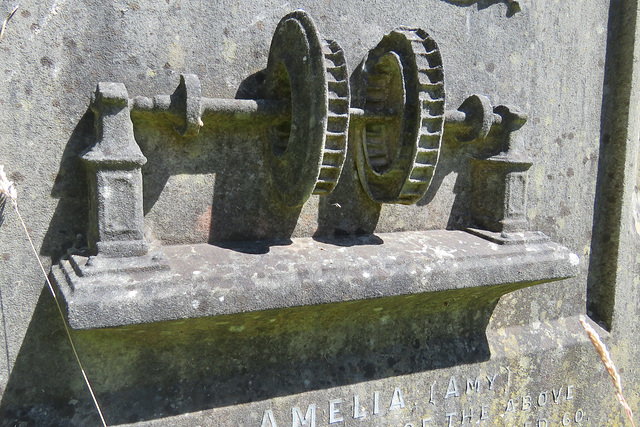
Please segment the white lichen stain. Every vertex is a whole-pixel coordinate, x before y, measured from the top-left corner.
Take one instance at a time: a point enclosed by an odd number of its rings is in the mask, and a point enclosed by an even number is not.
[[[545,119],[545,126],[548,126],[552,124],[553,122],[553,120],[551,116],[546,116]]]
[[[281,3],[280,8],[286,13],[288,13],[293,11],[293,9],[289,2],[286,2],[282,4]]]
[[[431,249],[437,258],[441,259],[448,258],[455,258],[453,254],[458,250],[455,249],[451,249],[447,250],[447,249],[439,247],[432,247]]]
[[[634,228],[637,234],[640,235],[640,194],[637,190],[632,196],[633,202],[633,212],[634,224]]]
[[[217,299],[221,302],[224,302],[225,298],[226,297],[222,296]]]
[[[168,50],[168,61],[174,69],[184,69],[185,65],[185,61],[186,55],[181,44],[179,42],[179,37],[176,37],[176,40],[169,45]]]
[[[228,38],[224,38],[223,43],[222,56],[225,61],[230,62],[234,61],[236,56],[235,56],[237,48],[237,44],[232,40]]]
[[[191,303],[191,304],[193,308],[193,309],[197,309],[199,307],[200,303],[200,301],[198,300],[193,300]]]
[[[252,26],[257,26],[260,28],[266,18],[266,15],[262,14],[258,14],[260,15],[256,15],[253,20],[249,25]]]
[[[522,61],[521,54],[518,50],[510,55],[510,62],[514,65],[520,65],[521,61]]]
[[[533,321],[531,325],[534,330],[539,330],[541,326],[541,325],[540,321]]]
[[[192,272],[192,275],[196,276],[202,273],[201,272],[201,271],[196,270]]]
[[[31,35],[31,39],[42,31],[52,18],[57,15],[61,8],[68,0],[54,0],[51,5],[49,9],[48,14],[43,17],[38,24],[33,26],[33,34]]]
[[[569,260],[572,266],[576,266],[579,265],[580,261],[579,257],[576,254],[572,253],[569,256]]]
[[[130,298],[134,298],[138,293],[138,291],[136,290],[132,290],[127,293],[127,297]]]

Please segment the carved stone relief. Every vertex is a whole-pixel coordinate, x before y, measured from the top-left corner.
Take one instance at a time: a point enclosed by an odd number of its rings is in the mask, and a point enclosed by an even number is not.
[[[515,107],[493,106],[485,95],[470,95],[457,110],[445,110],[445,74],[438,43],[423,29],[401,27],[389,33],[370,51],[350,80],[344,54],[337,42],[323,38],[310,16],[300,9],[285,16],[276,27],[259,92],[261,99],[219,99],[203,97],[198,76],[185,73],[173,94],[131,98],[122,83],[99,83],[92,100],[98,142],[81,156],[87,166],[90,196],[89,255],[71,254],[52,270],[68,304],[70,323],[80,329],[332,302],[457,289],[492,288],[492,295],[575,274],[577,258],[539,233],[529,231],[526,215],[527,172],[531,164],[524,153],[524,142],[518,131],[525,124],[527,116]],[[361,187],[373,203],[415,204],[424,197],[436,171],[445,132],[462,144],[484,144],[489,134],[498,135],[499,145],[489,156],[469,159],[473,186],[467,231],[425,231],[357,236],[348,241],[299,239],[278,250],[259,250],[260,243],[241,242],[230,248],[214,248],[207,244],[188,247],[152,247],[145,240],[143,200],[144,184],[141,169],[147,160],[136,142],[132,116],[165,118],[184,139],[194,138],[212,121],[242,122],[267,121],[268,130],[263,142],[264,164],[275,203],[274,214],[284,216],[303,205],[311,195],[328,196],[338,184],[347,158],[353,159]],[[365,274],[361,292],[344,294],[350,276],[362,270],[353,251],[343,251],[342,246],[382,245],[371,253],[366,265],[374,271],[385,264],[390,282],[369,279]],[[324,269],[319,266],[338,257],[351,261],[341,266],[344,281],[323,286],[324,275],[317,276],[305,296],[294,297],[298,269]],[[190,309],[190,303],[180,296],[195,286],[207,288],[213,301],[228,301],[223,306],[208,304],[209,310]],[[376,252],[409,262],[419,260],[422,266],[415,270],[421,279],[407,279],[402,263],[388,264]],[[262,266],[271,270],[270,287],[242,279],[246,269],[258,271]],[[250,287],[260,303],[248,303],[241,298]],[[519,243],[528,248],[492,248],[494,244]],[[508,256],[502,271],[498,259]],[[459,275],[472,278],[459,285]],[[235,254],[258,254],[259,259]],[[276,274],[280,268],[293,274]],[[545,270],[535,268],[536,264],[549,267]],[[321,257],[311,254],[322,249]]]

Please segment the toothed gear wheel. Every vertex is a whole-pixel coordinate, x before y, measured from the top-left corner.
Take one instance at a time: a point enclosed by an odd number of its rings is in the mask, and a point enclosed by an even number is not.
[[[304,11],[298,10],[285,16],[278,25],[273,36],[262,94],[265,99],[276,99],[290,101],[291,116],[273,124],[270,131],[269,142],[265,155],[268,170],[273,188],[283,204],[293,207],[302,205],[311,194],[327,195],[335,188],[343,167],[346,154],[347,136],[349,121],[350,92],[348,80],[348,72],[343,51],[336,42],[322,38],[311,18]]]
[[[378,202],[412,204],[420,200],[429,188],[438,161],[444,125],[445,101],[444,78],[441,55],[436,43],[424,30],[401,27],[386,35],[376,47],[370,51],[363,65],[362,77],[357,88],[360,105],[366,116],[387,118],[378,120],[370,120],[357,132],[356,163],[363,187],[372,199]]]

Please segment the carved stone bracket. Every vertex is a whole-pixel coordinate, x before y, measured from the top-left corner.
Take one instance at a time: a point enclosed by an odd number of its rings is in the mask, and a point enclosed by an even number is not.
[[[99,276],[75,277],[72,284],[66,279],[73,276],[73,266],[66,260],[53,269],[53,275],[67,301],[70,326],[77,329],[86,329],[285,308],[431,293],[435,298],[447,294],[476,306],[495,303],[501,295],[540,283],[566,278],[577,274],[578,257],[559,245],[551,242],[523,245],[499,245],[462,231],[437,231],[385,233],[375,236],[356,236],[334,242],[330,240],[320,242],[310,238],[295,239],[291,245],[272,247],[268,253],[257,255],[205,244],[172,246],[164,249],[170,269],[149,274],[125,274],[127,286],[121,286],[118,279],[105,280]],[[199,274],[194,274],[195,265]]]

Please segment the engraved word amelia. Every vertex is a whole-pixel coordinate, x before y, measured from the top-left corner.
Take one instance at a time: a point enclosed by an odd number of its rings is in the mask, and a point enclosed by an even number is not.
[[[385,392],[375,391],[371,394],[366,396],[355,394],[350,399],[336,398],[327,400],[326,415],[328,425],[346,422],[347,417],[355,420],[388,415],[396,411],[412,405],[418,406],[418,402],[407,402],[407,395],[401,387],[395,387],[393,391]],[[494,395],[506,391],[497,387],[498,372],[486,375],[481,375],[474,378],[464,378],[451,376],[448,381],[433,381],[428,389],[416,396],[420,402],[426,402],[431,408],[462,396],[472,394],[485,394],[490,393]],[[260,427],[275,427],[289,425],[296,427],[316,427],[318,422],[322,422],[318,403],[311,403],[304,412],[299,406],[291,408],[290,416],[277,416],[272,409],[265,409]],[[437,421],[441,421],[450,427],[455,422],[477,422],[489,420],[489,405],[480,404],[477,408],[467,408],[457,412],[449,412],[443,415],[441,420],[429,417],[422,419],[420,424],[415,425],[410,423],[406,426],[430,426]]]

